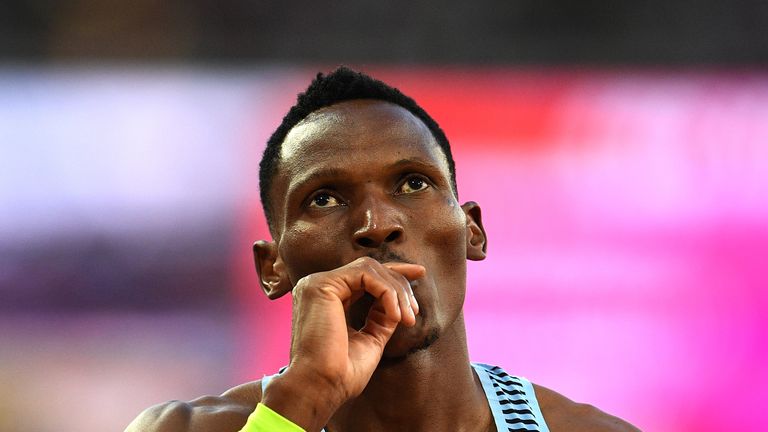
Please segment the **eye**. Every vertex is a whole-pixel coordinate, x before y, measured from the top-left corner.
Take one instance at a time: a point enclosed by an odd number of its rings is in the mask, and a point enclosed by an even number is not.
[[[412,176],[407,178],[405,182],[401,185],[397,191],[397,194],[408,194],[420,191],[425,189],[429,187],[428,181],[422,177],[418,176]]]
[[[334,207],[342,205],[340,201],[335,197],[327,193],[320,193],[311,198],[309,205],[310,207],[321,208],[327,208]]]

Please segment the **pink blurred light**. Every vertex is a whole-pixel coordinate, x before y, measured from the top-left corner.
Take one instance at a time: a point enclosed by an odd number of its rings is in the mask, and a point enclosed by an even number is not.
[[[768,382],[764,366],[768,353],[765,340],[768,276],[768,138],[768,77],[749,74],[645,74],[494,71],[474,73],[385,70],[378,74],[413,96],[441,123],[453,143],[461,198],[480,202],[490,241],[487,261],[470,265],[466,312],[471,352],[475,360],[496,363],[578,400],[589,402],[632,421],[646,431],[715,431],[723,427],[717,419],[725,400],[733,414],[728,416],[729,427],[755,431],[768,420],[763,410]],[[245,367],[245,375],[269,373],[287,360],[288,301],[276,307],[261,301],[245,320],[246,334],[255,342],[250,352],[260,360]],[[240,276],[253,288],[252,276]],[[274,331],[270,320],[283,320]],[[509,339],[498,344],[500,333]]]

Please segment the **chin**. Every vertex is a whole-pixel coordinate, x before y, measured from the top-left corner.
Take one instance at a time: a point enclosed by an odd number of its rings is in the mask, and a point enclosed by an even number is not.
[[[422,326],[421,320],[413,327],[399,327],[385,347],[382,358],[382,363],[386,360],[391,361],[396,361],[407,357],[412,354],[429,348],[439,337],[439,333],[437,329],[430,329]]]

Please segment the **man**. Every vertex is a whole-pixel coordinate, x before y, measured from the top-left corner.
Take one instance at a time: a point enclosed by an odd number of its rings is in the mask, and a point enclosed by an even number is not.
[[[448,141],[439,126],[414,101],[381,82],[343,67],[326,76],[319,75],[289,112],[268,142],[260,167],[261,198],[274,242],[259,241],[253,246],[262,289],[271,300],[292,291],[293,315],[290,365],[280,373],[230,390],[218,397],[203,397],[187,403],[171,402],[148,409],[128,427],[127,431],[185,432],[257,430],[358,431],[637,431],[632,425],[589,406],[575,403],[555,392],[504,372],[502,368],[469,363],[462,310],[466,285],[466,260],[483,260],[487,247],[479,206],[471,201],[459,206],[454,165]]]

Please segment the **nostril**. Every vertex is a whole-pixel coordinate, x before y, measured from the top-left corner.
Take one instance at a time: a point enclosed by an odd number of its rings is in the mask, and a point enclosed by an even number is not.
[[[373,240],[367,237],[362,237],[357,239],[357,243],[362,246],[365,247],[369,247],[373,246]]]
[[[385,242],[390,242],[396,240],[400,235],[400,231],[394,231],[388,235],[385,239]]]
[[[383,232],[372,233],[371,235],[367,236],[355,236],[355,242],[360,246],[368,248],[375,248],[380,246],[381,244],[395,241],[401,237],[402,233],[399,229],[390,231],[385,238],[379,237]]]

